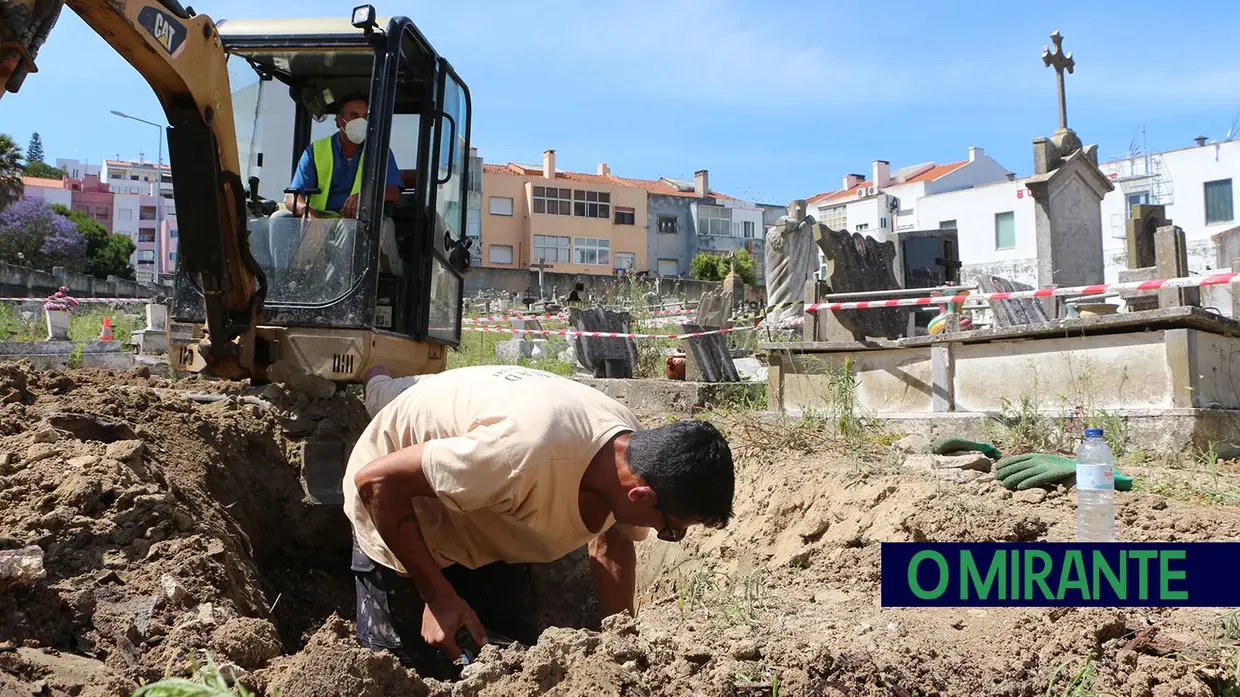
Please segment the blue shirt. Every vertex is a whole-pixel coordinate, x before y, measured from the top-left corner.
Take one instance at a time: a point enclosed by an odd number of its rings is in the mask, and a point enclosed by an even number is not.
[[[334,161],[326,208],[331,211],[339,211],[351,194],[361,156],[361,147],[351,159],[345,159],[340,142],[341,134],[338,130],[332,137],[332,150]],[[313,152],[313,143],[305,149],[301,157],[289,188],[311,190],[319,188]],[[389,148],[386,178],[386,185],[403,187],[400,170],[393,153]]]

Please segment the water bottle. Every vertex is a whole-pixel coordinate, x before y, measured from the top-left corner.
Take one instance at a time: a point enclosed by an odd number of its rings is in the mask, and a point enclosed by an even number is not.
[[[1077,519],[1077,540],[1081,542],[1113,542],[1115,537],[1114,484],[1114,463],[1112,451],[1103,438],[1103,430],[1099,428],[1086,428],[1085,438],[1078,450],[1076,459]]]

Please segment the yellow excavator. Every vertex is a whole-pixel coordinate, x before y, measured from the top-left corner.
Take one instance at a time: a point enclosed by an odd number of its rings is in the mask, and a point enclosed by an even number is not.
[[[174,0],[0,0],[0,84],[15,94],[29,73],[37,73],[37,53],[67,5],[148,81],[165,111],[178,243],[169,325],[170,361],[174,367],[215,379],[287,382],[310,375],[340,384],[361,383],[370,367],[384,365],[393,376],[439,372],[444,368],[447,348],[460,343],[463,275],[469,269],[471,240],[466,231],[468,196],[480,193],[480,173],[470,176],[471,101],[467,86],[407,17],[378,18],[372,5],[360,5],[346,18],[215,21]],[[298,160],[312,143],[338,130],[334,115],[345,95],[369,95],[355,215],[306,215],[306,202],[323,199],[321,189],[290,188]],[[333,463],[342,459],[344,444],[318,456]],[[318,483],[339,490],[332,473]]]

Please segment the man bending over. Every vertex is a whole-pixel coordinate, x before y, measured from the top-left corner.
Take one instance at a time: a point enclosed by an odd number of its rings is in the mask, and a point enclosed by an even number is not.
[[[392,381],[382,375],[367,381],[367,408],[375,415],[351,454],[344,481],[345,507],[355,538],[353,566],[357,589],[357,634],[371,650],[388,650],[427,677],[461,654],[454,635],[463,626],[480,646],[487,641],[486,628],[531,645],[538,638],[525,563],[551,562],[587,545],[601,616],[635,610],[635,545],[652,527],[664,541],[679,541],[693,524],[721,529],[732,516],[734,477],[731,452],[725,438],[707,421],[686,420],[644,430],[631,410],[593,388],[564,377],[518,366],[477,366]]]

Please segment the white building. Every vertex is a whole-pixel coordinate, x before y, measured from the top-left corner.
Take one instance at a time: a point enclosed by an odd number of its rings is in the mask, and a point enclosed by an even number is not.
[[[66,176],[72,179],[83,179],[89,175],[99,176],[102,180],[101,171],[101,165],[85,163],[77,159],[57,158],[55,166],[66,171]]]
[[[49,205],[59,204],[72,209],[72,191],[60,180],[22,176],[24,199],[35,199],[44,201]]]
[[[1104,242],[1108,264],[1107,278],[1113,280],[1119,268],[1125,267],[1125,222],[1130,217],[1132,204],[1161,204],[1166,206],[1166,215],[1172,223],[1184,229],[1188,245],[1190,272],[1197,273],[1219,268],[1211,236],[1236,226],[1236,201],[1240,193],[1240,140],[1208,142],[1201,137],[1195,146],[1100,163],[1100,167],[1111,179],[1117,188],[1105,197],[1102,203]]]
[[[937,231],[955,229],[956,213],[945,214],[940,207],[933,205],[926,211],[921,210],[922,202],[937,195],[1012,181],[1014,175],[978,147],[970,147],[967,160],[943,164],[928,162],[904,167],[892,174],[888,161],[874,160],[870,179],[858,174],[844,175],[842,189],[819,194],[807,200],[809,213],[832,229],[858,232],[874,237],[878,242],[894,241],[897,247],[896,277],[907,283],[925,272],[938,279],[943,274],[923,269],[919,263],[904,269],[906,253],[914,258],[923,252],[932,260],[939,259],[956,260],[959,248],[954,236],[947,232]],[[826,260],[819,250],[820,279],[827,273]]]
[[[881,181],[887,163],[875,161],[873,179],[859,182],[859,175],[846,175],[843,189],[810,198],[810,211],[831,228],[865,232],[880,241],[893,240],[897,243],[897,275],[907,286],[940,284],[951,277],[939,259],[961,263],[960,281],[990,273],[1032,286],[1037,286],[1037,257],[1033,199],[1025,184],[1027,177],[1016,178],[978,149],[970,149],[970,161],[906,168],[889,177],[901,183],[875,186],[873,181]],[[1219,267],[1213,235],[1236,226],[1237,183],[1240,179],[1240,141],[1206,143],[1203,138],[1194,147],[1099,163],[1117,188],[1104,197],[1101,207],[1106,282],[1117,282],[1119,270],[1126,268],[1125,225],[1133,203],[1165,204],[1167,217],[1187,232],[1190,273],[1202,273]],[[826,273],[825,261],[820,256],[820,275]],[[895,210],[894,230],[888,212]]]

